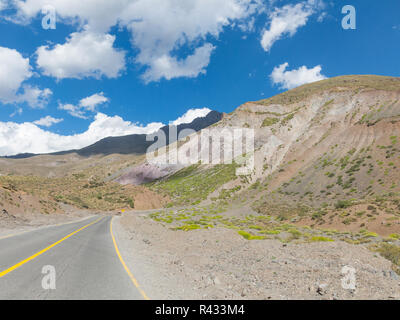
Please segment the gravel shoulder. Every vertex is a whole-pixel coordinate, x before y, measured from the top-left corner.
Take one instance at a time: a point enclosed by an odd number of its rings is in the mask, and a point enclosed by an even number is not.
[[[235,231],[223,228],[216,228],[205,230],[196,230],[188,232],[171,230],[150,219],[146,213],[134,212],[127,212],[123,216],[115,217],[114,224],[116,238],[124,259],[144,290],[151,299],[291,299],[400,299],[400,277],[392,271],[390,262],[361,245],[352,245],[341,241],[300,244],[284,244],[276,240],[249,241],[238,235]],[[341,271],[344,266],[355,268],[356,290],[343,289],[342,280],[345,276]]]

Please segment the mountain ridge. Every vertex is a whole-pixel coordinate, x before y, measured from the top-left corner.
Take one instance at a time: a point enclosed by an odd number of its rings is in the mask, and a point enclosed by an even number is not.
[[[11,156],[5,156],[0,158],[11,159],[22,159],[29,158],[40,155],[65,155],[75,153],[81,156],[88,157],[96,155],[125,154],[144,154],[149,146],[155,142],[153,141],[146,141],[146,134],[134,134],[130,135],[104,138],[90,145],[80,149],[75,149],[43,154],[23,153]],[[176,126],[178,133],[186,129],[191,129],[197,131],[208,127],[221,120],[224,114],[217,111],[211,111],[204,117],[199,117],[195,119],[190,123],[183,123]],[[167,139],[166,143],[169,144],[175,142],[175,140],[170,141],[169,132],[169,126],[167,125],[154,132],[155,134],[160,131],[164,132]]]

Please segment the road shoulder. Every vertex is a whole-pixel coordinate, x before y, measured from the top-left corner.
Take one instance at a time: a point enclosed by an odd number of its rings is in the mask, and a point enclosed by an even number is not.
[[[241,237],[233,230],[218,228],[186,232],[182,231],[174,231],[150,219],[146,214],[131,212],[115,219],[115,231],[121,251],[129,267],[151,299],[331,299],[383,299],[400,298],[400,280],[392,271],[390,262],[360,245],[352,245],[339,241],[329,243],[285,244],[277,240],[248,241]],[[355,267],[357,290],[345,289],[342,285],[343,275],[342,271],[344,266]]]

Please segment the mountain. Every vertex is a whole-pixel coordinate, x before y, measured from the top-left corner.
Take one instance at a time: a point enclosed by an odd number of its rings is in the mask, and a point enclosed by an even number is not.
[[[22,159],[0,159],[0,201],[9,214],[23,212],[16,204],[20,198],[42,212],[62,210],[62,204],[96,210],[115,210],[120,208],[153,209],[163,206],[171,209],[158,211],[150,218],[166,224],[175,230],[193,230],[220,226],[235,230],[246,239],[278,239],[284,242],[293,241],[305,242],[341,240],[356,244],[387,240],[400,239],[400,78],[364,75],[337,77],[305,85],[264,100],[245,103],[228,115],[215,114],[216,118],[206,121],[196,120],[194,124],[179,126],[179,131],[190,125],[200,131],[186,139],[170,145],[167,152],[176,152],[176,147],[191,151],[196,149],[204,131],[200,129],[212,123],[212,129],[246,128],[254,130],[254,151],[246,153],[247,159],[254,155],[254,168],[246,175],[236,175],[240,163],[224,164],[197,162],[193,164],[165,164],[163,150],[154,159],[136,152],[146,152],[144,137],[105,139],[87,148],[62,155],[45,155]],[[223,154],[226,149],[210,140],[211,153]]]
[[[75,150],[64,152],[64,154],[74,152],[82,156],[104,155],[115,154],[144,154],[150,145],[154,144],[154,141],[146,141],[146,134],[134,134],[121,137],[111,137],[100,140],[94,144],[79,150]],[[178,133],[185,129],[190,129],[198,131],[216,123],[222,119],[222,114],[216,111],[212,111],[206,116],[201,118],[197,118],[189,124],[181,124],[177,126],[177,131]],[[169,134],[170,126],[165,126],[159,130],[165,133],[167,140],[167,145],[173,142],[169,138]]]
[[[332,229],[357,230],[363,229],[379,231],[380,235],[398,231],[397,221],[400,209],[400,78],[366,75],[337,77],[305,85],[264,100],[246,103],[224,118],[213,127],[222,129],[229,127],[253,128],[255,133],[254,169],[249,176],[235,176],[234,165],[196,165],[188,166],[153,183],[154,190],[169,194],[176,205],[183,205],[223,201],[236,202],[240,206],[246,203],[259,213],[274,215],[279,219],[295,221]]]
[[[130,135],[117,137],[111,137],[105,138],[87,147],[77,150],[73,150],[51,153],[51,155],[65,155],[73,153],[86,157],[97,155],[121,154],[125,155],[132,154],[144,154],[150,145],[154,144],[154,141],[146,141],[146,134],[134,134]],[[176,127],[178,134],[183,130],[190,129],[197,131],[208,127],[221,120],[223,116],[222,112],[212,111],[204,117],[197,118],[190,123],[181,124]],[[22,159],[36,156],[36,154],[26,153],[4,158],[15,159]],[[175,141],[174,140],[170,141],[169,134],[170,126],[163,126],[160,130],[166,134],[167,140],[167,145]]]

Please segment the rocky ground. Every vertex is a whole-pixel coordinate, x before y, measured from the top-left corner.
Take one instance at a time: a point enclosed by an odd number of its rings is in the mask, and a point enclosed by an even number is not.
[[[53,214],[28,213],[20,214],[9,213],[6,209],[0,209],[0,236],[22,232],[26,231],[40,227],[59,224],[64,223],[75,221],[86,218],[93,214],[87,210],[79,210],[63,204],[63,209],[65,213]]]
[[[153,299],[400,299],[400,277],[390,268],[392,263],[361,245],[353,245],[340,241],[296,244],[290,243],[285,244],[276,240],[249,241],[238,235],[235,231],[223,228],[195,230],[187,232],[171,230],[149,218],[147,212],[129,212],[115,219],[115,231],[118,243],[128,265],[146,293]],[[344,266],[355,268],[356,290],[344,289],[341,281],[346,275],[341,273]]]

